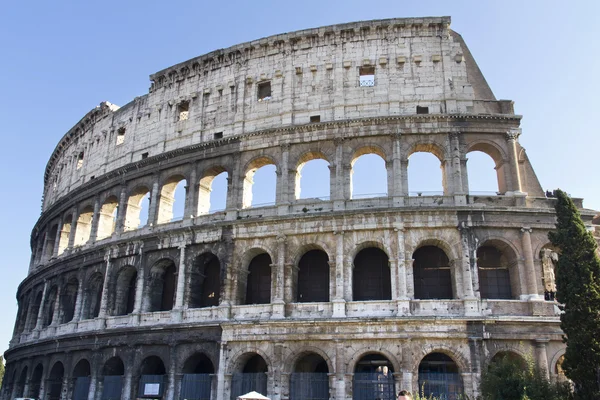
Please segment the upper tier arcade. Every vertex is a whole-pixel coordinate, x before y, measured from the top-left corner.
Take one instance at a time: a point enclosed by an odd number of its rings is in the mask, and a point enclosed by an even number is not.
[[[146,158],[223,139],[228,141],[271,130],[297,127],[316,121],[323,123],[339,122],[363,118],[404,118],[416,116],[422,118],[483,116],[509,120],[518,127],[519,117],[513,115],[512,102],[496,100],[460,35],[449,29],[450,17],[377,20],[329,26],[273,36],[212,52],[165,69],[150,76],[152,83],[149,93],[120,108],[106,101],[91,111],[64,136],[54,151],[46,168],[43,209],[47,209],[62,197],[91,180]]]

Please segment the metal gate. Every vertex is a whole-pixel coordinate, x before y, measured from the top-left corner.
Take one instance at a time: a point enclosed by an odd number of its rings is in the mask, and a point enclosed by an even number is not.
[[[386,374],[374,372],[372,373],[355,373],[353,379],[353,400],[395,400],[395,385],[393,375],[391,372]]]
[[[61,396],[62,388],[62,379],[48,379],[47,381],[48,393],[48,399],[51,400],[60,400]]]
[[[462,382],[459,374],[455,373],[440,373],[431,372],[429,373],[419,373],[418,383],[420,389],[426,397],[432,395],[437,397],[441,400],[458,400],[463,393]]]
[[[122,392],[122,386],[123,376],[117,375],[112,376],[104,376],[103,381],[103,386],[101,400],[120,400]]]
[[[87,400],[88,398],[90,382],[90,377],[77,377],[75,380],[73,398],[73,400]]]
[[[232,377],[231,394],[231,400],[235,400],[237,397],[247,393],[253,391],[266,395],[267,391],[267,377],[266,373],[234,373]]]
[[[292,373],[290,379],[290,400],[329,400],[329,381],[327,373]]]
[[[210,400],[212,378],[210,374],[184,374],[182,380],[180,398],[182,400]]]

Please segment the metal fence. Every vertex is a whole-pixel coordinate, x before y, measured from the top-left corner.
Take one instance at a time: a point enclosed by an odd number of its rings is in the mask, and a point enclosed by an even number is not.
[[[101,400],[121,400],[122,386],[123,376],[117,375],[112,376],[104,376],[103,381],[103,386]]]
[[[353,400],[394,400],[396,399],[394,379],[392,373],[385,374],[379,373],[355,373],[353,380]]]
[[[212,379],[210,374],[184,374],[182,380],[180,398],[182,400],[186,399],[189,400],[210,400]]]
[[[420,389],[425,396],[433,396],[437,397],[441,400],[456,400],[460,399],[463,393],[463,389],[461,379],[458,373],[444,373],[440,372],[436,373],[432,372],[428,373],[419,372],[418,384]]]
[[[88,398],[90,382],[90,377],[77,377],[75,380],[73,398],[73,400],[87,400]]]
[[[234,400],[238,397],[249,392],[254,391],[266,395],[267,391],[267,377],[266,373],[234,373],[232,377],[231,394],[231,400]]]
[[[290,400],[329,400],[329,382],[327,373],[292,373],[290,377]]]

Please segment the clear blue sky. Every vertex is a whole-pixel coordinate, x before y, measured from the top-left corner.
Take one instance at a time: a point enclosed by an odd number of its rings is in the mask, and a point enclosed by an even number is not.
[[[0,233],[3,258],[0,286],[0,351],[7,348],[12,332],[16,310],[15,294],[18,284],[26,275],[30,256],[29,236],[40,211],[44,167],[57,142],[86,112],[105,100],[122,106],[148,90],[150,73],[216,49],[274,34],[338,23],[381,18],[448,15],[452,17],[452,28],[462,34],[497,98],[514,100],[516,112],[523,115],[521,141],[544,188],[560,187],[576,197],[584,197],[584,206],[600,210],[600,186],[593,172],[598,163],[600,136],[595,120],[600,104],[600,25],[597,20],[600,13],[600,2],[596,1],[416,1],[261,1],[130,1],[76,2],[35,0],[4,2],[0,12],[0,75],[5,80],[0,90],[0,113],[3,153],[0,170],[3,187],[0,206],[4,229]]]

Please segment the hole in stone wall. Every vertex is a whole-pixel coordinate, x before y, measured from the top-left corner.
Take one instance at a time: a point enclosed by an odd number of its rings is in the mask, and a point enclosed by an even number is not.
[[[371,87],[375,85],[375,67],[371,66],[364,66],[359,68],[359,85],[362,87]]]
[[[444,193],[443,174],[440,161],[436,156],[431,153],[425,152],[416,152],[409,156],[408,171],[408,188],[410,196],[424,196],[441,195]]]
[[[189,101],[183,101],[178,104],[177,111],[177,117],[179,121],[183,121],[188,119],[189,115]]]
[[[473,151],[468,153],[467,169],[468,179],[469,193],[477,195],[495,195],[499,192],[498,181],[498,175],[495,166],[495,162],[490,156],[483,152],[479,151]]]
[[[351,176],[351,198],[354,199],[378,197],[382,197],[387,196],[387,173],[385,160],[379,154],[364,154],[356,159],[352,165]]]
[[[310,122],[313,123],[317,123],[321,121],[320,115],[313,115],[315,116],[310,116]]]
[[[84,152],[80,152],[77,158],[77,161],[76,168],[79,169],[83,166],[84,156]]]
[[[214,137],[215,141],[217,139],[222,139],[223,137],[223,132],[218,132],[214,133]]]
[[[429,112],[429,107],[420,106],[416,106],[416,113],[419,114],[428,114]]]
[[[116,145],[120,145],[120,144],[124,143],[125,138],[125,134],[126,130],[123,126],[122,128],[118,129],[116,139]]]
[[[297,184],[296,189],[296,199],[318,198],[324,200],[328,200],[330,195],[330,176],[329,163],[323,159],[314,159],[299,165],[297,172],[296,179]]]
[[[258,101],[265,101],[270,100],[272,95],[271,90],[271,83],[272,82],[268,81],[267,82],[263,82],[258,84]]]

